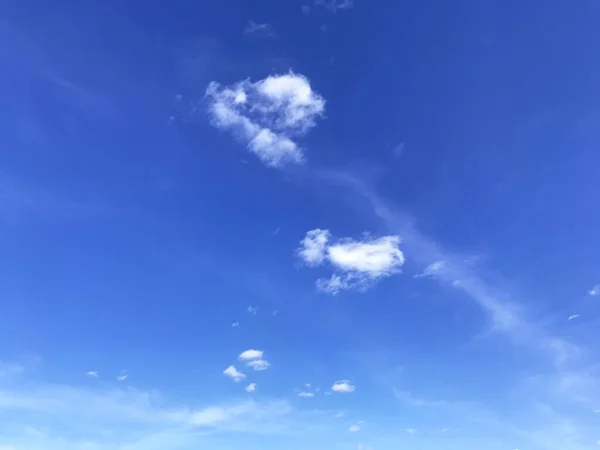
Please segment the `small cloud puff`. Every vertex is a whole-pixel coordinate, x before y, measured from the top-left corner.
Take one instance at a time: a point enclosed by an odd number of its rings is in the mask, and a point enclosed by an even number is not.
[[[302,391],[298,395],[298,397],[305,398],[312,398],[314,397],[314,393]]]
[[[255,392],[257,385],[256,383],[250,383],[250,384],[246,386],[245,390],[250,393]]]
[[[325,7],[329,12],[335,13],[339,10],[343,10],[353,8],[354,4],[353,0],[315,0],[315,5]]]
[[[354,424],[350,426],[348,430],[350,431],[348,432],[356,432],[360,431],[360,425],[356,424]]]
[[[567,320],[571,321],[572,320],[577,319],[579,316],[579,314],[574,314],[570,316],[569,316]]]
[[[348,380],[339,380],[341,381],[336,381],[333,385],[331,389],[333,392],[340,393],[351,393],[355,391],[355,386],[351,384]]]
[[[596,284],[598,285],[593,286],[588,292],[590,296],[596,296],[600,295],[600,284]]]
[[[325,100],[318,94],[313,91],[307,78],[301,75],[290,72],[282,75],[273,75],[256,82],[248,80],[241,81],[231,86],[222,86],[216,82],[211,82],[206,91],[206,97],[209,102],[209,113],[212,125],[220,129],[229,131],[246,144],[249,150],[261,159],[264,164],[270,167],[281,167],[289,163],[302,163],[305,158],[303,152],[294,139],[305,134],[315,126],[316,119],[323,115],[325,110]]]
[[[98,377],[98,372],[96,371],[88,371],[86,374],[86,375],[91,377],[96,378]]]
[[[235,368],[235,366],[231,365],[223,371],[223,374],[233,379],[233,381],[237,383],[241,381],[246,378],[246,375]]]
[[[264,351],[251,349],[243,352],[239,355],[239,360],[246,362],[248,366],[257,371],[262,371],[267,369],[271,365],[267,360],[263,359]]]
[[[245,34],[250,34],[258,36],[256,37],[261,37],[273,39],[277,39],[277,33],[274,32],[270,24],[266,23],[258,23],[250,19],[245,30],[244,29]]]
[[[398,236],[385,236],[378,238],[372,238],[367,235],[361,240],[354,240],[349,238],[332,241],[331,233],[327,230],[315,229],[307,232],[299,247],[296,251],[298,257],[309,266],[316,266],[328,263],[336,272],[328,279],[319,279],[316,283],[318,289],[327,293],[336,294],[343,289],[352,289],[365,290],[382,278],[398,273],[405,260],[403,252],[399,248],[400,240]]]

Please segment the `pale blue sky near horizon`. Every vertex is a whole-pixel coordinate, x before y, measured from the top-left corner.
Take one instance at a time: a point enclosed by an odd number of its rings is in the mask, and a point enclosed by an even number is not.
[[[0,450],[302,449],[353,450],[479,450],[586,450],[600,446],[600,237],[599,228],[600,58],[594,48],[600,37],[600,4],[594,1],[369,1],[365,0],[81,1],[1,0],[0,11],[0,243],[4,256],[0,264]]]

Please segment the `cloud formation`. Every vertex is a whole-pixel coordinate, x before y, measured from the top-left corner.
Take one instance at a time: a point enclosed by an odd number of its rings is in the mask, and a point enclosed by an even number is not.
[[[267,23],[258,23],[250,19],[243,33],[247,34],[256,35],[257,37],[261,37],[273,39],[277,39],[277,33],[274,32],[271,25]]]
[[[96,378],[98,377],[98,372],[96,371],[88,371],[86,374],[86,375],[91,377]]]
[[[301,75],[290,72],[282,75],[273,75],[256,82],[248,80],[241,81],[231,86],[222,86],[216,82],[211,82],[206,91],[206,97],[209,102],[209,113],[212,125],[220,129],[229,131],[245,144],[251,152],[258,156],[264,164],[270,167],[281,167],[289,163],[302,163],[305,159],[304,153],[294,139],[304,135],[315,126],[315,120],[323,115],[325,108],[325,100],[318,94],[313,91],[307,78]]]
[[[235,366],[231,365],[223,371],[223,374],[233,379],[236,383],[241,381],[246,378],[246,375],[235,368]]]
[[[250,384],[246,386],[245,390],[250,393],[255,392],[257,385],[256,383],[250,383]]]
[[[298,397],[305,398],[312,398],[314,397],[314,393],[303,391],[298,394]]]
[[[339,380],[341,381],[336,381],[333,385],[331,389],[333,392],[340,393],[351,393],[355,391],[355,386],[351,384],[348,380]]]
[[[239,355],[239,360],[245,362],[248,366],[257,371],[262,371],[267,369],[271,365],[267,360],[263,359],[264,351],[251,349],[243,352]]]
[[[315,0],[315,5],[320,6],[326,8],[329,12],[335,13],[339,10],[343,10],[353,8],[354,4],[353,0]]]
[[[385,236],[378,238],[372,238],[366,234],[363,240],[354,240],[350,238],[333,240],[330,231],[321,229],[315,229],[307,232],[296,252],[298,257],[309,266],[313,267],[328,263],[336,272],[328,279],[319,279],[316,283],[318,289],[327,293],[336,294],[341,290],[350,289],[366,290],[380,279],[399,272],[405,260],[403,253],[399,248],[400,240],[398,236]]]

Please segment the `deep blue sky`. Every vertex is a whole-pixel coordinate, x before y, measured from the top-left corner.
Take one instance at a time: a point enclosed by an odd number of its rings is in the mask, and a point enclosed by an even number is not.
[[[597,448],[600,437],[600,285],[599,180],[600,106],[600,4],[594,1],[379,1],[371,0],[71,1],[1,0],[0,9],[0,377],[0,450],[85,449],[345,449],[578,450]]]

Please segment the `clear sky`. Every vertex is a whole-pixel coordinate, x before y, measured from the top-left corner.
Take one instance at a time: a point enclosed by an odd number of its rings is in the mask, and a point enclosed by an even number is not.
[[[0,2],[0,434],[0,450],[400,450],[579,450],[600,448],[600,5],[594,0],[417,0],[412,1],[372,0],[4,0]]]

